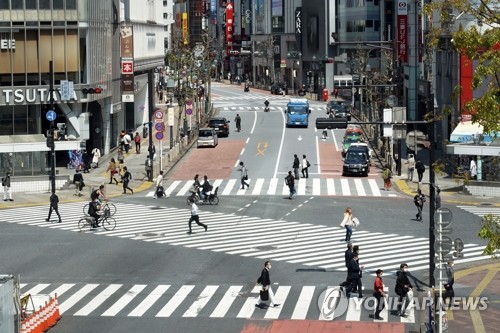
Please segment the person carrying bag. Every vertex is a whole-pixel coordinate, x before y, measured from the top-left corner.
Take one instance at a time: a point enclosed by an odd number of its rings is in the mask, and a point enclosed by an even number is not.
[[[270,286],[271,284],[269,272],[271,268],[271,264],[270,261],[266,261],[263,269],[260,276],[257,281],[257,285],[261,285],[262,287],[259,293],[259,297],[258,302],[255,306],[260,309],[264,309],[267,305],[267,301],[270,301],[270,304],[274,307],[279,307],[280,305],[275,302],[274,295],[272,291]]]

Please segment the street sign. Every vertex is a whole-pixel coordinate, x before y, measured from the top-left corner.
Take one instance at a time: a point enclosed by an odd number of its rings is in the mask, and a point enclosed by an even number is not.
[[[68,80],[61,80],[60,83],[60,89],[61,99],[64,101],[66,101],[70,99],[69,82]]]
[[[170,107],[168,109],[168,125],[170,126],[174,126],[175,119],[174,118],[174,108]]]
[[[436,228],[434,231],[435,235],[439,235],[440,233],[444,235],[448,235],[453,233],[453,228],[449,227],[450,228],[442,229],[440,232],[439,228]]]
[[[453,252],[453,256],[457,258],[463,258],[464,256],[465,255],[461,252]]]
[[[162,140],[164,136],[163,132],[158,132],[155,134],[155,138],[158,140]]]
[[[162,122],[157,122],[159,123],[155,123],[155,129],[160,132],[163,132],[165,129],[164,123]]]
[[[159,110],[156,110],[154,115],[156,119],[162,119],[163,117],[163,111]]]
[[[55,111],[51,110],[47,111],[46,115],[46,119],[49,121],[54,121],[57,117],[57,115]]]
[[[437,238],[434,244],[434,248],[437,253],[442,252],[440,253],[447,254],[451,251],[453,247],[453,243],[451,238],[447,236],[442,236],[441,247],[441,251],[439,250],[440,246],[440,242]]]
[[[193,111],[191,108],[187,108],[186,110],[186,114],[188,115],[192,115]]]

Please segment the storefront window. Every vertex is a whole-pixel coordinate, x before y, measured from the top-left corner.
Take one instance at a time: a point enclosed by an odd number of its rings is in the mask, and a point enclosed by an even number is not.
[[[26,106],[22,105],[18,106],[14,106],[14,134],[17,135],[21,135],[28,134],[27,125],[27,113]]]
[[[41,129],[38,125],[38,119],[41,119],[41,115],[40,109],[38,105],[28,105],[28,114],[27,129],[29,134],[36,134],[40,133]]]
[[[53,0],[53,9],[64,9],[64,1],[62,0]]]
[[[11,4],[13,10],[16,9],[23,9],[23,0],[11,0],[12,3]],[[8,2],[7,0],[6,2]]]
[[[50,0],[39,0],[39,9],[46,9],[44,10],[50,9]]]
[[[9,9],[9,2],[7,1],[0,1],[0,10],[3,9]]]
[[[67,10],[72,9],[76,9],[76,0],[66,0],[66,8]]]
[[[0,135],[12,135],[13,133],[13,111],[11,106],[0,106]]]

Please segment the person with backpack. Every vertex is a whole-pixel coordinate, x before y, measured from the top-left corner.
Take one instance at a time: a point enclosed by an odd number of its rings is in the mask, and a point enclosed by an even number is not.
[[[147,178],[149,182],[151,182],[153,181],[153,177],[152,173],[153,169],[153,163],[152,159],[148,156],[145,162],[145,169]]]
[[[91,216],[94,220],[90,227],[93,229],[99,227],[99,223],[100,213],[99,215],[100,208],[99,201],[94,197],[89,203],[89,207],[87,212],[89,216]]]
[[[285,183],[289,188],[289,200],[292,200],[293,195],[296,193],[295,186],[295,179],[293,175],[292,176],[292,171],[288,171],[288,175],[285,178]]]
[[[133,188],[132,190],[129,186],[129,182],[132,180],[132,176],[131,174],[128,170],[126,166],[123,167],[124,174],[122,175],[123,189],[123,194],[126,194],[126,189],[130,190],[132,194],[134,193]]]
[[[408,266],[405,262],[400,265],[400,271],[397,272],[397,277],[396,281],[395,292],[399,297],[398,304],[398,308],[397,315],[402,317],[406,317],[406,312],[405,314],[407,308],[411,302],[410,295],[408,294],[413,288],[407,276]]]
[[[423,221],[423,217],[422,212],[424,204],[426,200],[420,189],[419,190],[418,188],[417,193],[414,197],[414,203],[418,210],[417,214],[416,215],[416,219],[421,222]]]
[[[308,178],[308,169],[311,165],[309,161],[307,160],[306,155],[303,155],[302,166],[301,173],[302,171],[302,177],[304,178]]]
[[[388,192],[392,185],[391,182],[392,173],[389,167],[389,165],[385,165],[383,170],[382,173],[382,177],[384,181],[384,189]]]
[[[134,138],[135,145],[136,149],[136,153],[139,154],[140,154],[141,142],[141,138],[138,131],[137,133],[136,131]]]

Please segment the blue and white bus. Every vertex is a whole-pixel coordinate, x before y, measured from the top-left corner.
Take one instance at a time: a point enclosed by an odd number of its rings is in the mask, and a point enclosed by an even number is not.
[[[304,98],[290,98],[286,108],[286,127],[299,126],[308,127],[310,110],[308,100]]]

